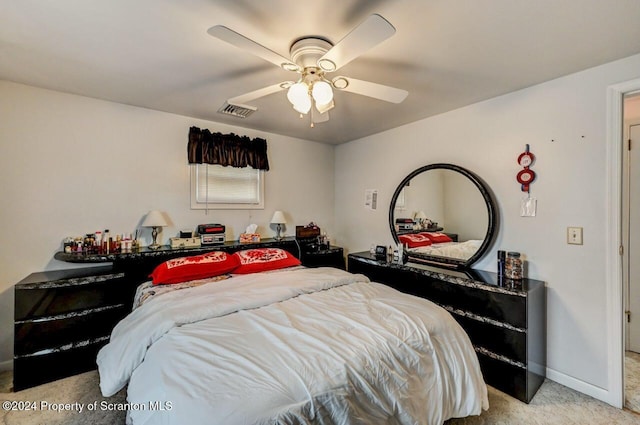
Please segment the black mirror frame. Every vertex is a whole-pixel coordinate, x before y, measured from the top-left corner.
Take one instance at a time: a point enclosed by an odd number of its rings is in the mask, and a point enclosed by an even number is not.
[[[492,194],[488,186],[474,173],[462,167],[453,164],[443,163],[436,163],[418,168],[408,175],[400,184],[395,191],[390,203],[389,214],[389,224],[392,235],[396,244],[400,243],[395,229],[394,216],[395,205],[402,189],[417,175],[429,170],[436,169],[448,169],[459,173],[467,177],[479,190],[486,204],[488,215],[488,222],[487,231],[483,242],[479,248],[469,259],[465,260],[444,257],[432,256],[408,252],[408,260],[438,267],[443,267],[457,269],[465,269],[469,268],[484,255],[493,243],[496,235],[497,223],[497,207]]]

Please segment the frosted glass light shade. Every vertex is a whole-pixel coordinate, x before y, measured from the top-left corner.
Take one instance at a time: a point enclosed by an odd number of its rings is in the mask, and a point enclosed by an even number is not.
[[[282,211],[275,211],[271,221],[272,224],[286,224],[286,220]]]
[[[167,221],[161,212],[157,210],[151,210],[146,216],[142,224],[143,227],[163,227],[168,225]]]
[[[302,99],[295,104],[293,104],[293,108],[298,112],[302,114],[307,114],[310,110],[312,105],[311,104],[311,99],[307,96],[306,98]]]
[[[308,97],[308,87],[304,82],[299,82],[291,85],[287,93],[287,97],[290,102],[294,105],[298,104]]]
[[[295,110],[303,114],[308,113],[311,107],[311,100],[309,96],[307,83],[302,82],[298,82],[290,87],[287,93],[287,98],[292,104]]]
[[[333,93],[331,87],[327,82],[323,81],[319,81],[314,84],[312,90],[312,95],[317,104],[321,105],[325,105],[332,101],[333,97]]]

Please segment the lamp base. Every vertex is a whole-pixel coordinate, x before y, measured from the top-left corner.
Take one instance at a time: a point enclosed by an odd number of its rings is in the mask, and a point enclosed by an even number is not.
[[[152,250],[156,250],[160,248],[162,246],[161,245],[157,243],[158,230],[158,226],[153,226],[152,229],[152,244],[147,247]]]
[[[281,232],[281,224],[277,224],[277,234],[276,232],[275,240],[280,240],[282,239]]]

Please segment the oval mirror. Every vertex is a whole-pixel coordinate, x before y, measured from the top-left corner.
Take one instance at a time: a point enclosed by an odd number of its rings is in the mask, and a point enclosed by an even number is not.
[[[392,198],[389,213],[389,224],[394,240],[407,248],[408,260],[436,266],[460,269],[469,267],[483,256],[493,242],[497,225],[497,209],[488,186],[476,175],[467,169],[451,164],[441,163],[424,166],[412,172],[399,185]]]

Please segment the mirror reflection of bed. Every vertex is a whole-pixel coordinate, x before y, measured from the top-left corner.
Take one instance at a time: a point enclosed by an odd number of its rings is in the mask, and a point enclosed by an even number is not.
[[[412,259],[450,263],[457,265],[468,266],[467,262],[475,258],[479,258],[481,249],[486,247],[492,235],[495,218],[493,205],[487,189],[477,177],[467,170],[450,164],[434,164],[416,170],[403,181],[396,191],[390,213],[390,224],[396,241],[404,245]]]

